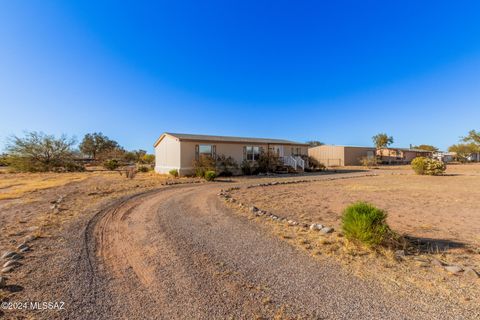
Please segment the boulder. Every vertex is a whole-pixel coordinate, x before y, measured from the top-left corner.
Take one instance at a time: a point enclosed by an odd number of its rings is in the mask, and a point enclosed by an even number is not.
[[[480,279],[480,275],[477,271],[472,268],[468,267],[470,268],[465,268],[464,273],[468,278],[475,279]]]
[[[9,260],[3,264],[3,268],[6,268],[11,266],[15,266],[19,264],[17,260]]]
[[[448,272],[452,274],[457,274],[463,271],[463,268],[459,266],[453,265],[447,265],[449,266],[444,266],[444,269]]]
[[[14,267],[12,266],[8,266],[10,267],[3,268],[1,271],[1,273],[8,273],[14,270]]]
[[[16,252],[10,251],[6,251],[6,253],[5,251],[1,257],[1,259],[6,259],[11,257],[16,254],[14,253]]]
[[[0,289],[5,287],[6,286],[6,282],[5,278],[0,276]]]
[[[319,231],[325,234],[331,233],[335,230],[333,228],[329,227],[324,227]]]

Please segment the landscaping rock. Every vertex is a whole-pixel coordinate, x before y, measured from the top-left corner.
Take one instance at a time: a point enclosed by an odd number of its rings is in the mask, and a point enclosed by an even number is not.
[[[395,258],[399,259],[403,259],[406,255],[405,250],[396,250],[395,253]]]
[[[445,262],[444,264],[443,262],[439,260],[434,258],[434,259],[431,260],[431,264],[438,267],[443,267],[445,266]]]
[[[18,265],[18,261],[16,260],[9,260],[3,264],[3,268],[6,268],[12,266]]]
[[[310,226],[310,230],[320,230],[324,228],[325,227],[321,224],[313,224],[311,225]]]
[[[23,249],[24,248],[28,248],[28,246],[24,243],[23,243],[17,246],[18,251],[19,250]]]
[[[14,267],[12,266],[4,268],[1,270],[1,273],[8,273],[14,270]]]
[[[464,273],[468,278],[475,279],[480,279],[480,275],[477,271],[472,268],[468,267],[470,268],[465,268]]]
[[[0,276],[0,289],[5,287],[6,286],[6,282],[5,278]]]
[[[11,251],[6,251],[1,257],[1,259],[6,259],[11,257],[16,254],[15,252]]]
[[[324,227],[319,231],[325,234],[331,233],[335,230],[333,228],[329,227]]]
[[[15,254],[11,256],[9,260],[19,260],[23,258],[23,256],[17,253],[15,253]]]
[[[461,266],[450,265],[449,266],[445,266],[444,269],[448,272],[453,274],[457,274],[463,271],[463,268],[459,267]]]
[[[30,247],[27,246],[22,248],[19,250],[22,254],[23,253],[30,251]]]

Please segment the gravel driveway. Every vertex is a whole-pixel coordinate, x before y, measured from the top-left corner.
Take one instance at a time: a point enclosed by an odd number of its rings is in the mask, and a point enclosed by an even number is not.
[[[115,202],[92,217],[85,226],[79,225],[72,229],[64,247],[70,253],[56,259],[56,265],[62,266],[57,277],[43,282],[51,297],[62,297],[66,304],[66,310],[59,312],[40,312],[35,315],[42,319],[248,319],[256,318],[361,319],[472,319],[478,316],[445,304],[440,304],[421,296],[400,299],[396,293],[387,292],[379,285],[371,281],[362,280],[348,273],[333,261],[319,262],[265,231],[261,226],[226,208],[216,195],[226,183],[174,186],[125,198]]]

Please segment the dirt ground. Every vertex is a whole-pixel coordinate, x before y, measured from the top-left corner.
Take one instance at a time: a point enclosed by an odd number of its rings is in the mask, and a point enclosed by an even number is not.
[[[480,246],[480,165],[456,165],[449,168],[447,176],[434,177],[413,175],[408,167],[387,168],[386,173],[376,176],[341,180],[316,182],[297,185],[282,185],[238,190],[235,197],[241,201],[298,221],[309,223],[321,223],[339,228],[342,210],[355,201],[367,201],[388,212],[388,222],[395,231],[414,237],[438,240],[439,246],[443,243],[454,246],[471,245]]]
[[[200,253],[210,257],[213,265],[231,264],[229,273],[236,274],[246,265],[244,280],[253,275],[266,277],[265,281],[273,281],[272,288],[294,278],[290,275],[279,282],[275,279],[285,268],[272,269],[266,257],[265,270],[250,269],[249,264],[259,260],[255,250],[272,248],[272,259],[288,249],[270,239],[270,228],[282,240],[302,249],[308,255],[298,255],[290,250],[284,261],[305,259],[304,264],[289,262],[289,268],[305,274],[302,284],[314,275],[320,278],[329,273],[328,279],[318,279],[317,286],[321,289],[322,283],[333,283],[326,295],[338,289],[335,284],[346,280],[343,276],[330,274],[330,269],[342,272],[338,266],[327,268],[332,262],[328,254],[351,250],[336,241],[337,233],[324,238],[311,231],[278,223],[253,225],[245,224],[215,200],[219,189],[238,186],[232,193],[242,201],[299,221],[324,223],[338,228],[341,211],[349,203],[359,200],[369,201],[388,211],[390,224],[395,231],[417,237],[443,240],[448,245],[479,246],[479,239],[480,165],[449,166],[448,175],[441,177],[416,177],[408,167],[389,167],[365,172],[364,168],[351,168],[348,179],[330,180],[343,174],[328,174],[286,177],[236,177],[212,183],[170,187],[166,184],[201,182],[190,178],[175,179],[151,173],[140,173],[132,180],[116,172],[94,172],[55,174],[18,174],[0,173],[0,252],[12,250],[28,236],[39,237],[32,244],[32,249],[14,272],[5,274],[9,286],[0,291],[0,301],[42,301],[49,297],[54,300],[63,299],[80,309],[69,310],[79,318],[87,310],[93,314],[99,310],[89,299],[98,292],[88,289],[92,284],[100,289],[116,285],[118,275],[135,273],[131,286],[124,294],[129,300],[132,294],[144,294],[136,288],[155,274],[142,272],[147,264],[159,271],[158,253],[167,248],[178,250],[184,270],[169,260],[175,279],[192,279],[192,284],[197,284],[203,263],[188,260]],[[358,270],[369,269],[389,284],[379,284],[373,276],[361,284],[385,289],[407,301],[410,295],[421,296],[426,287],[431,291],[421,302],[435,309],[445,305],[441,301],[431,302],[436,296],[452,301],[452,309],[461,308],[464,316],[470,308],[480,315],[475,302],[480,295],[475,283],[463,277],[450,277],[431,268],[425,268],[420,260],[401,264],[380,258],[374,253],[348,252],[348,259],[341,262],[353,265],[345,269],[348,274],[352,271],[358,277],[348,280],[343,288],[348,289],[352,282],[366,278]],[[119,215],[116,206],[94,226],[96,214],[127,196],[155,189],[165,192],[165,199],[157,197],[152,208],[143,211],[143,202],[135,203],[135,217],[144,217],[135,224]],[[128,256],[117,260],[120,273],[108,273],[94,282],[88,271],[95,259],[105,256],[107,261],[113,253]],[[109,240],[128,246],[145,239],[146,246],[132,250],[103,250],[98,241]],[[169,282],[170,277],[158,276],[145,286],[150,289],[162,283],[169,286],[158,294],[166,291],[175,294],[177,281]],[[213,290],[208,297],[216,301],[218,294],[239,283],[216,281],[206,287]],[[300,179],[323,180],[287,185],[247,188],[250,184]],[[48,313],[0,312],[0,317],[15,315],[14,319],[51,318]],[[255,237],[247,238],[253,251],[238,252],[246,242],[231,237],[230,231],[238,229],[238,238],[254,231]],[[285,293],[298,287],[294,280],[286,289],[271,289],[279,308]],[[480,263],[470,264],[458,254],[453,258],[442,256],[438,258],[479,269]],[[105,294],[98,302],[106,307],[121,298]],[[314,268],[323,268],[321,273],[306,272],[304,265],[308,263]],[[164,243],[154,241],[160,234],[170,232]],[[291,297],[307,297],[311,287],[295,294]],[[257,246],[259,236],[267,238],[265,246]],[[321,260],[320,266],[308,259],[309,255]],[[102,227],[108,232],[99,236],[94,232]],[[193,293],[206,291],[192,289],[192,302],[199,297]],[[336,299],[348,296],[346,290],[337,294]],[[143,248],[156,250],[152,256],[147,255]],[[232,306],[221,302],[217,311]],[[109,216],[118,218],[118,224],[113,224]],[[102,263],[98,262],[99,270],[106,272]],[[184,295],[174,295],[173,299],[184,299]],[[213,228],[221,220],[227,224]],[[378,176],[359,177],[378,172]],[[218,261],[218,246],[223,254]],[[57,209],[51,208],[61,198]],[[305,306],[318,299],[314,296]],[[86,234],[93,238],[87,244]],[[201,310],[210,303],[197,306]],[[126,210],[125,217],[134,211]],[[176,306],[171,312],[180,312]],[[105,308],[104,317],[110,313]],[[191,194],[183,191],[191,188]],[[177,275],[179,270],[186,274]]]

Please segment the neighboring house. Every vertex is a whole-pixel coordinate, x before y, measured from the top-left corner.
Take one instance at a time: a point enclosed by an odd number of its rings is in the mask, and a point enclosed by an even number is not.
[[[167,173],[173,169],[177,169],[180,175],[189,175],[194,173],[193,162],[203,155],[207,155],[215,158],[220,155],[230,156],[240,165],[244,160],[251,161],[256,161],[262,152],[272,152],[279,156],[285,164],[292,167],[297,170],[303,170],[305,167],[305,162],[301,157],[307,155],[308,144],[291,141],[276,139],[250,138],[239,137],[219,136],[187,134],[171,133],[166,132],[161,135],[154,144],[156,162],[155,167],[155,171],[159,173]]]
[[[453,161],[456,159],[457,155],[455,152],[448,152],[438,151],[433,154],[433,158],[434,158],[441,161],[445,163],[448,163]]]
[[[376,150],[374,147],[364,147],[348,146],[326,145],[320,145],[322,146],[313,147],[308,149],[308,155],[326,166],[340,166],[359,165],[361,164],[360,159],[365,158],[374,158]]]
[[[467,160],[469,161],[476,162],[480,162],[480,153],[473,153],[468,156],[467,155]]]
[[[377,149],[377,156],[382,163],[397,164],[407,164],[411,162],[414,158],[419,157],[432,157],[433,153],[432,151],[428,151],[420,149],[406,148],[398,148],[389,147]]]

